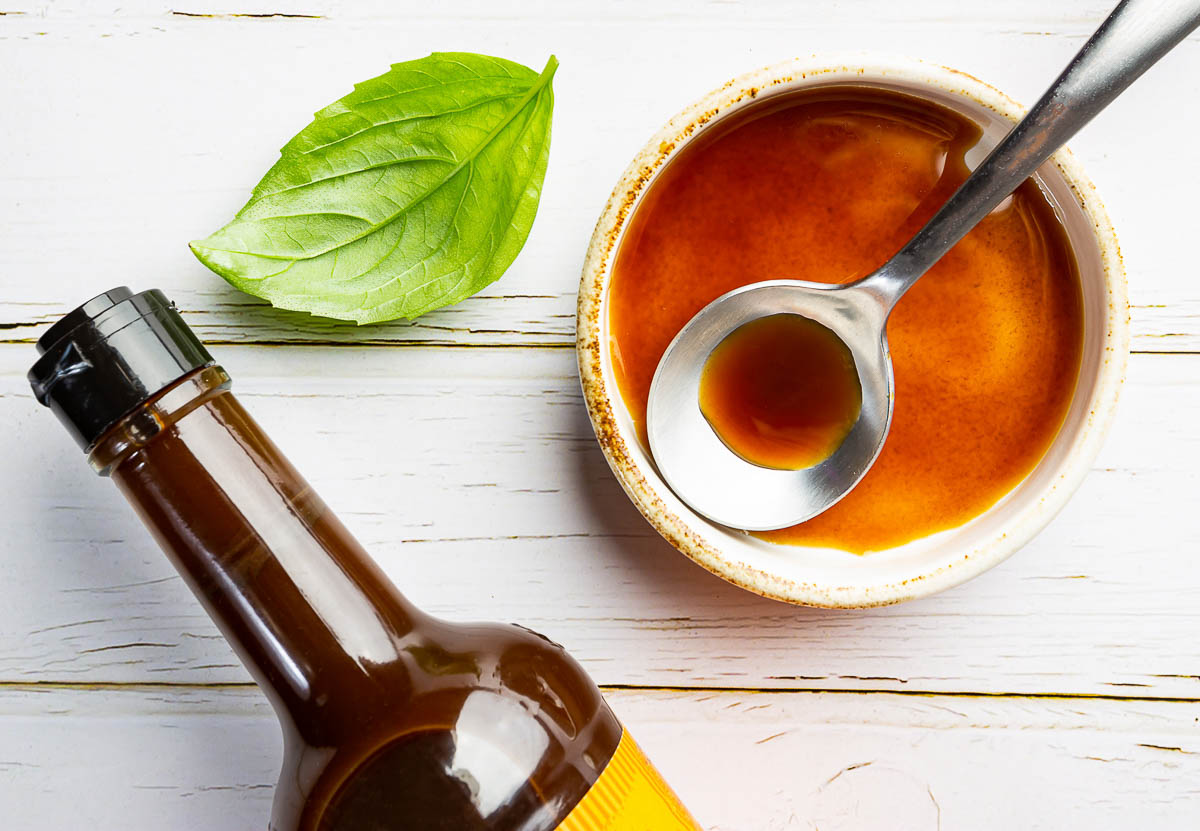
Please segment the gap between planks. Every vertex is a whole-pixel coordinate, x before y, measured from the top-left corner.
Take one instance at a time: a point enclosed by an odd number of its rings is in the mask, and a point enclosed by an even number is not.
[[[752,695],[775,696],[781,695],[900,696],[915,699],[944,699],[948,698],[1063,701],[1083,701],[1200,704],[1200,697],[1141,696],[1132,694],[1068,693],[1058,692],[1032,693],[985,691],[945,691],[808,687],[780,687],[774,688],[679,685],[598,684],[603,693]],[[29,692],[47,690],[70,692],[157,692],[218,691],[242,692],[260,689],[256,683],[146,682],[0,681],[0,692]]]
[[[257,340],[251,341],[210,339],[203,340],[205,347],[297,348],[306,347],[322,347],[400,349],[481,350],[573,350],[577,347],[574,341],[554,343],[473,343],[430,341],[382,340],[364,341],[346,341],[311,339],[283,340]],[[35,337],[0,339],[0,346],[11,345],[32,346],[38,341]],[[1200,354],[1199,350],[1195,352],[1177,351],[1154,352],[1146,354]],[[27,324],[0,324],[0,330],[22,326]]]
[[[300,340],[275,340],[241,341],[206,339],[204,343],[206,347],[270,348],[294,348],[327,347],[365,349],[402,349],[538,351],[543,350],[575,350],[576,342],[546,343],[458,343],[431,341],[345,341],[308,339]],[[1200,355],[1200,350],[1152,350],[1135,348],[1129,351],[1129,355],[1166,355],[1177,356]],[[0,338],[0,346],[34,345],[38,339],[32,337],[13,339]],[[28,324],[0,324],[0,329],[21,327]]]

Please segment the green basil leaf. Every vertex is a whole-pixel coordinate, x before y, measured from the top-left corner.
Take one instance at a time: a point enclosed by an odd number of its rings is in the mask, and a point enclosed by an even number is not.
[[[234,286],[283,308],[364,323],[417,316],[468,297],[499,278],[519,253],[533,224],[548,159],[553,101],[551,81],[558,64],[553,55],[541,74],[511,61],[469,53],[438,53],[394,66],[387,73],[357,85],[352,93],[317,113],[313,122],[292,139],[233,220],[207,239],[190,243],[198,259]]]

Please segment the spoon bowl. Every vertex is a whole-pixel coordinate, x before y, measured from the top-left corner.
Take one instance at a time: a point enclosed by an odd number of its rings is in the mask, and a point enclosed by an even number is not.
[[[653,379],[647,411],[647,433],[656,458],[671,460],[659,470],[674,492],[699,513],[716,522],[748,530],[770,530],[800,523],[827,509],[856,485],[878,456],[890,426],[894,383],[884,324],[889,307],[883,297],[866,284],[833,285],[795,280],[777,280],[753,284],[728,292],[705,307],[679,332],[663,355]],[[814,466],[797,470],[779,470],[752,464],[733,453],[717,435],[697,405],[705,360],[715,347],[733,331],[755,319],[778,313],[799,314],[833,331],[849,347],[862,390],[861,415],[834,454]]]

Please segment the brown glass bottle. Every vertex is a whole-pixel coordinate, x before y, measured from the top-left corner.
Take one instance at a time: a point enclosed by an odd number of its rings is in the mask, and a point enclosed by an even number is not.
[[[74,311],[38,343],[45,354],[29,375],[40,400],[52,407],[85,448],[93,467],[116,482],[268,696],[283,726],[285,754],[270,825],[273,831],[545,831],[558,828],[621,828],[621,812],[634,812],[657,831],[697,828],[629,740],[592,681],[561,647],[528,630],[512,625],[456,625],[433,619],[407,602],[234,398],[229,381],[159,293],[115,290]],[[603,778],[612,766],[633,769],[648,782],[631,791],[625,775]],[[105,427],[102,422],[134,398],[137,404]],[[175,351],[166,363],[150,354],[164,346]],[[130,325],[147,329],[135,343]],[[176,370],[183,375],[155,389]],[[616,788],[587,801],[588,793]]]

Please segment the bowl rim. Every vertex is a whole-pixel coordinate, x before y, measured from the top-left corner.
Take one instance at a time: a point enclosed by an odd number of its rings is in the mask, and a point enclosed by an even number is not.
[[[967,99],[1015,123],[1026,110],[1000,90],[964,72],[914,58],[861,54],[813,54],[752,70],[711,91],[676,114],[639,151],[619,179],[594,229],[583,268],[577,302],[576,349],[581,383],[588,414],[603,453],[624,490],[649,523],[680,552],[720,578],[760,595],[793,604],[829,608],[861,608],[893,604],[935,593],[967,581],[1008,558],[1038,533],[1065,505],[1090,468],[1109,430],[1126,372],[1130,338],[1126,275],[1115,232],[1094,186],[1068,148],[1059,149],[1050,159],[1074,194],[1083,214],[1093,222],[1107,302],[1102,359],[1099,363],[1089,411],[1074,448],[1033,505],[1020,512],[1002,534],[964,553],[960,558],[903,580],[836,586],[802,582],[774,575],[736,561],[703,537],[665,502],[661,491],[671,491],[655,470],[644,470],[631,452],[617,420],[612,400],[621,401],[620,391],[607,383],[604,372],[605,299],[616,247],[639,199],[659,170],[690,140],[721,115],[767,91],[786,92],[827,76],[831,82],[897,80]]]

